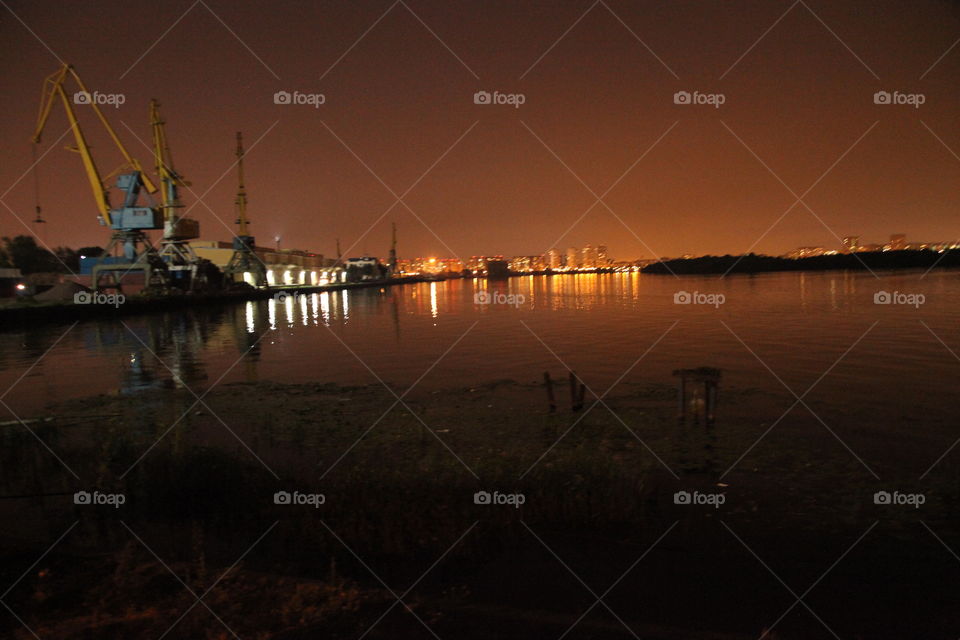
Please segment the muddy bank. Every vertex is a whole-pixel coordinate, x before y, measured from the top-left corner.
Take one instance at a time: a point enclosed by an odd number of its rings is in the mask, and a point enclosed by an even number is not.
[[[23,578],[7,599],[26,621],[62,638],[89,637],[90,633],[162,634],[173,610],[195,600],[157,560],[161,557],[198,595],[207,589],[244,637],[302,637],[322,631],[330,637],[356,637],[376,622],[370,637],[420,637],[428,631],[400,604],[378,623],[380,615],[413,584],[405,601],[442,637],[560,636],[612,583],[618,585],[604,599],[626,625],[600,606],[578,623],[571,637],[632,637],[674,638],[755,637],[794,602],[777,575],[800,594],[853,545],[853,549],[810,597],[810,606],[843,637],[939,637],[960,620],[947,603],[958,594],[950,556],[922,524],[948,541],[957,541],[955,476],[943,472],[926,484],[924,509],[885,509],[871,498],[882,487],[826,430],[812,431],[803,416],[783,419],[763,442],[744,455],[783,409],[779,399],[748,389],[725,389],[716,426],[677,425],[675,390],[663,386],[626,384],[588,411],[570,412],[563,385],[557,387],[558,412],[550,414],[543,385],[504,380],[473,387],[409,393],[374,385],[239,383],[203,390],[159,389],[132,396],[107,395],[51,406],[37,422],[0,427],[5,582],[11,585],[52,542],[77,523],[49,555]],[[794,612],[776,626],[781,638],[807,638],[826,632],[815,617]],[[177,637],[218,637],[224,626],[198,604]],[[124,496],[119,506],[73,504],[76,490]],[[701,504],[675,504],[677,491],[724,498]],[[523,497],[498,504],[477,504],[476,492]],[[216,581],[241,556],[239,569]],[[258,601],[256,594],[265,589],[276,594]],[[26,634],[14,619],[8,630]],[[890,441],[871,448],[888,452]]]

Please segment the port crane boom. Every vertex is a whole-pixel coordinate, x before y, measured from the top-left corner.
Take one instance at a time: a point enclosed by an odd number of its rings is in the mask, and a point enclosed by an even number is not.
[[[165,229],[165,236],[172,235],[176,220],[176,209],[181,208],[178,191],[179,187],[189,186],[188,182],[174,169],[172,157],[166,137],[165,123],[160,114],[158,101],[154,98],[150,103],[150,119],[152,131],[155,169],[163,187],[160,191],[161,195],[161,205],[164,213]]]
[[[139,162],[131,156],[119,138],[100,108],[91,97],[92,96],[72,65],[64,64],[61,69],[45,78],[43,96],[33,137],[33,143],[39,144],[54,104],[59,99],[63,106],[76,142],[76,148],[70,149],[80,153],[99,211],[106,225],[111,225],[111,210],[108,191],[105,187],[82,130],[71,100],[65,89],[65,84],[68,79],[73,79],[80,90],[74,94],[73,100],[80,104],[89,104],[125,160],[128,167],[141,174],[142,183],[148,193],[155,193],[158,189],[143,172]]]
[[[155,251],[145,231],[163,228],[163,211],[158,207],[138,205],[142,190],[149,194],[157,192],[157,187],[143,171],[138,161],[130,155],[96,101],[95,95],[89,91],[72,65],[64,64],[60,69],[45,79],[37,121],[32,140],[34,144],[40,143],[54,105],[58,101],[62,104],[76,143],[75,148],[69,149],[79,153],[95,200],[100,223],[114,230],[104,256],[97,258],[92,270],[94,288],[120,288],[120,280],[124,274],[134,271],[142,271],[145,277],[144,286],[166,286],[167,268]],[[107,178],[117,175],[115,185],[123,194],[123,204],[116,208],[111,206],[110,193],[98,168],[80,124],[74,105],[86,105],[91,107],[125,162]],[[71,79],[78,89],[72,96],[68,95],[66,85]],[[114,258],[111,254],[116,246],[123,246],[123,256]]]

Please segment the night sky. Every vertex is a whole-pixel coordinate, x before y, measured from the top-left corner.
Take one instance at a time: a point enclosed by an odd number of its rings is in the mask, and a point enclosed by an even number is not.
[[[919,242],[960,239],[960,95],[960,5],[942,0],[907,2],[744,1],[586,2],[447,1],[293,2],[249,3],[179,0],[163,3],[7,1],[0,8],[2,98],[0,196],[0,236],[33,232],[34,180],[27,170],[42,81],[64,61],[73,63],[91,90],[125,95],[125,104],[105,110],[131,152],[149,167],[153,158],[134,134],[149,144],[148,100],[160,99],[176,166],[194,185],[182,198],[207,239],[230,240],[233,222],[235,131],[245,132],[249,210],[258,244],[308,249],[332,256],[338,236],[347,253],[387,255],[391,221],[399,225],[399,255],[539,254],[552,247],[606,244],[615,259],[752,251],[779,254],[800,245],[839,246],[838,236],[861,235],[863,242],[882,242],[898,231]],[[78,155],[63,150],[67,120],[59,106],[50,118],[41,152],[54,147],[39,165],[41,203],[47,220],[39,235],[49,246],[106,244]],[[103,175],[121,163],[87,108],[79,113]],[[475,91],[524,94],[523,106],[474,104]],[[922,106],[874,104],[875,91],[923,94]],[[321,106],[273,103],[277,90],[325,95]],[[681,90],[725,96],[721,107],[673,103]]]

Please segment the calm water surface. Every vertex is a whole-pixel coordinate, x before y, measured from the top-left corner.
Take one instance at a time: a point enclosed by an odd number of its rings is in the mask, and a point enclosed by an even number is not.
[[[960,361],[952,351],[960,354],[960,273],[946,271],[929,273],[793,273],[721,278],[598,274],[520,277],[501,282],[461,280],[308,295],[280,302],[270,300],[173,313],[123,317],[115,320],[0,332],[0,389],[15,385],[3,399],[20,416],[40,415],[48,403],[100,393],[134,394],[148,388],[176,386],[178,378],[194,389],[235,381],[375,383],[378,378],[404,388],[419,380],[417,390],[470,385],[505,378],[531,383],[549,369],[557,377],[565,374],[564,364],[576,370],[591,388],[601,394],[632,366],[622,383],[672,383],[671,370],[680,367],[712,366],[724,369],[724,387],[790,396],[787,386],[800,395],[816,382],[806,401],[829,410],[858,411],[891,428],[916,418],[951,429]],[[922,306],[873,303],[877,291],[924,294]],[[722,305],[674,303],[677,291],[724,295]],[[475,304],[475,294],[489,287],[495,303]]]

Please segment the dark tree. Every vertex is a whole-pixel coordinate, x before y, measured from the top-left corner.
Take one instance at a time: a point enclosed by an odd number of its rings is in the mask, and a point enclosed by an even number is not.
[[[4,261],[19,269],[24,274],[43,272],[59,272],[65,270],[63,265],[53,253],[37,245],[36,239],[31,236],[20,235],[12,238],[2,237],[3,246],[0,250],[4,257]]]
[[[98,257],[103,255],[104,251],[103,247],[95,246],[80,247],[76,252],[78,256],[93,257]]]
[[[65,271],[75,273],[79,271],[79,253],[68,247],[58,247],[54,249],[54,254],[58,260],[58,271]]]

